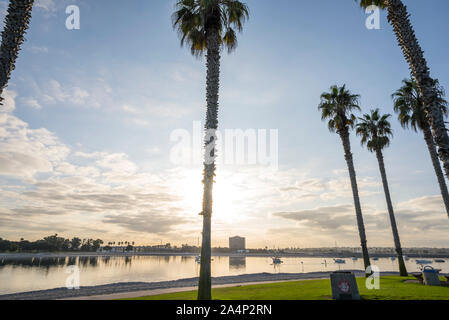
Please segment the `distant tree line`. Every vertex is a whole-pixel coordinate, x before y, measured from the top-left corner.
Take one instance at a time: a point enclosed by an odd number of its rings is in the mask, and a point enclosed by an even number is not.
[[[34,252],[38,251],[45,252],[60,252],[71,251],[94,252],[98,250],[104,242],[100,239],[83,239],[76,237],[70,239],[66,239],[55,234],[36,241],[29,241],[22,238],[18,241],[11,241],[0,238],[0,252]]]

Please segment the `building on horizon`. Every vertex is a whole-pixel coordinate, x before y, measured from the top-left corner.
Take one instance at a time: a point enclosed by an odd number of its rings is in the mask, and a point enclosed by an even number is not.
[[[234,237],[230,237],[229,240],[229,249],[232,251],[246,250],[246,240],[244,237],[236,236]]]

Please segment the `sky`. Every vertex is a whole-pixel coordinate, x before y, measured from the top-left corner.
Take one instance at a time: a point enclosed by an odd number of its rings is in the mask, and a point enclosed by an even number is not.
[[[174,138],[180,132],[193,134],[205,117],[205,59],[193,58],[188,48],[181,48],[179,39],[170,22],[175,0],[96,0],[41,0],[36,2],[30,28],[4,97],[6,101],[0,112],[0,237],[15,240],[22,238],[34,240],[56,233],[65,237],[100,238],[106,241],[134,241],[138,244],[197,244],[201,235],[202,165],[197,161],[173,162],[173,152],[179,144]],[[364,25],[368,15],[351,0],[332,1],[247,0],[251,16],[239,38],[239,46],[233,54],[222,53],[220,85],[220,130],[277,130],[277,165],[219,163],[214,191],[213,246],[228,246],[228,237],[238,235],[246,237],[248,247],[299,247],[360,246],[351,191],[342,145],[338,135],[329,132],[317,109],[321,94],[334,84],[341,85],[360,95],[363,113],[377,107],[384,113],[393,113],[391,95],[410,74],[384,12],[380,13],[380,30],[370,30]],[[403,247],[448,247],[449,224],[425,142],[421,133],[403,130],[393,115],[394,140],[384,154],[387,174]],[[394,246],[376,157],[360,146],[360,139],[352,133],[351,140],[369,246]],[[425,52],[432,74],[445,88],[449,88],[449,72],[447,35],[449,2],[443,0],[419,1],[405,0],[418,38]],[[66,6],[74,4],[80,8],[80,30],[66,29]],[[193,142],[181,149],[191,154],[199,150]],[[7,0],[0,2],[1,20],[6,16]]]

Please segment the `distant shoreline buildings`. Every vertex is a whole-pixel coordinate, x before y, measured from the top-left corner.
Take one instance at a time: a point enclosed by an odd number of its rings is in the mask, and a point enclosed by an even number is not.
[[[231,252],[245,253],[250,251],[246,250],[246,239],[243,237],[238,236],[234,236],[229,238],[229,248]]]

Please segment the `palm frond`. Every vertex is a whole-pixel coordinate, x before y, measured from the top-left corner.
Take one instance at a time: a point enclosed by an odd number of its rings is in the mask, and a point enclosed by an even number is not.
[[[201,57],[206,49],[207,35],[209,30],[216,30],[218,34],[220,46],[225,49],[230,53],[236,49],[238,43],[236,31],[241,32],[244,24],[249,18],[249,10],[247,5],[237,0],[178,0],[175,6],[175,11],[172,16],[172,22],[173,28],[177,30],[181,42],[181,46],[188,44],[194,56]]]
[[[361,146],[366,145],[368,150],[372,152],[379,151],[389,146],[390,144],[390,140],[393,136],[393,134],[389,120],[391,116],[390,114],[380,115],[379,109],[374,109],[376,110],[371,110],[370,114],[366,114],[359,118],[359,122],[356,129],[356,134],[361,137]]]
[[[366,8],[373,5],[382,8],[380,9],[385,9],[387,6],[387,2],[384,0],[354,0],[359,3],[359,4],[362,8]]]
[[[356,118],[352,112],[355,111],[360,111],[359,100],[359,95],[351,94],[349,90],[347,90],[345,85],[339,87],[335,85],[330,87],[330,91],[322,93],[321,97],[321,101],[318,108],[321,112],[321,117],[323,121],[328,119],[328,127],[331,132],[339,132],[346,131],[354,127],[356,123]]]
[[[395,92],[392,96],[394,103],[394,110],[398,115],[398,120],[403,128],[412,128],[414,131],[426,129],[430,124],[425,111],[425,105],[415,80],[413,79],[404,79],[402,83],[402,87]],[[445,97],[444,89],[440,86],[438,80],[434,80],[434,86],[437,91],[438,95],[437,101],[444,115],[447,116],[448,112],[448,104],[444,97]]]

